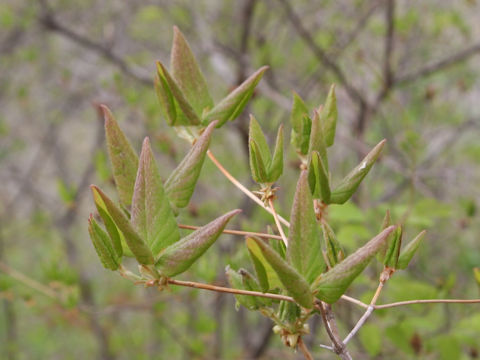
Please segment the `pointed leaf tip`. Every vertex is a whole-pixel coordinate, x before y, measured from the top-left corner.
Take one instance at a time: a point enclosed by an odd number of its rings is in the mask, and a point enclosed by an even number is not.
[[[385,138],[375,146],[366,156],[340,183],[331,194],[331,203],[342,204],[346,202],[353,195],[380,155],[386,142]]]
[[[422,230],[412,241],[409,242],[401,252],[398,260],[397,267],[399,269],[405,269],[409,264],[414,255],[418,249],[425,236],[426,232],[426,230]]]
[[[165,190],[172,205],[176,208],[183,208],[187,206],[193,194],[204,163],[205,156],[208,150],[212,133],[217,124],[216,120],[209,124],[181,162],[165,182]]]
[[[363,270],[368,264],[370,260],[376,253],[392,231],[395,230],[396,226],[390,226],[372,239],[365,245],[339,263],[327,272],[320,275],[315,281],[311,288],[316,292],[317,298],[328,303],[334,303],[343,295],[353,281]]]
[[[123,205],[128,206],[131,204],[132,197],[138,163],[138,157],[130,143],[114,118],[114,117],[110,110],[105,105],[101,105],[105,121],[105,129],[108,152],[113,171],[113,175],[120,200]]]
[[[241,212],[241,209],[236,209],[216,219],[175,243],[171,245],[161,252],[157,260],[155,265],[161,274],[168,277],[174,276],[184,272],[214,243],[223,231],[225,227],[232,217]]]
[[[213,102],[210,96],[206,82],[195,57],[188,42],[178,27],[174,26],[174,33],[171,54],[171,73],[182,92],[197,114],[201,115],[205,109],[211,109],[213,106]]]

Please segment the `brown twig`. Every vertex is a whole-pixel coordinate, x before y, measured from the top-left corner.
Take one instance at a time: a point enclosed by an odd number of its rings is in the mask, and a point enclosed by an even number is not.
[[[314,360],[313,356],[311,354],[308,349],[306,345],[303,341],[301,336],[299,336],[297,344],[299,349],[307,360]]]
[[[168,284],[194,288],[217,292],[230,293],[236,295],[244,295],[255,296],[285,301],[292,302],[296,302],[293,298],[289,296],[269,293],[265,293],[254,291],[245,290],[229,288],[189,281],[183,281],[172,279],[167,279]]]
[[[282,240],[282,237],[278,235],[269,234],[256,232],[243,231],[237,230],[232,230],[226,229],[222,231],[224,232],[223,233],[227,234],[243,236],[254,236],[262,238],[269,238],[273,239]],[[200,226],[195,226],[182,224],[178,224],[178,227],[183,229],[194,230],[201,228]]]
[[[475,304],[480,303],[480,299],[423,299],[421,300],[410,300],[390,303],[379,305],[375,305],[374,309],[381,309],[390,308],[408,305],[423,304],[447,303],[466,304]]]
[[[333,346],[333,351],[343,360],[351,360],[352,358],[347,350],[345,345],[340,338],[336,324],[335,318],[330,305],[322,302],[317,302],[314,306],[320,313],[323,321],[325,325],[325,328],[329,337],[332,342]]]
[[[282,226],[280,222],[279,217],[274,207],[273,201],[270,197],[269,202],[269,206],[272,212],[277,228],[280,234],[281,238],[284,243],[287,248],[288,246],[288,240],[283,230]]]
[[[210,150],[208,149],[207,154],[210,159],[226,178],[246,195],[255,202],[268,212],[273,215],[272,210],[268,207],[254,194],[249,190],[242,184],[233,176],[228,172],[216,158]],[[279,215],[278,215],[280,222],[281,222],[288,227],[290,226],[289,222]]]

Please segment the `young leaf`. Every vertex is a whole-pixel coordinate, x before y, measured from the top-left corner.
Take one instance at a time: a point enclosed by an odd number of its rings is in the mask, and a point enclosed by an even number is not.
[[[326,222],[323,222],[322,225],[323,234],[327,256],[330,263],[332,267],[344,260],[345,254],[332,229]]]
[[[187,270],[217,239],[230,219],[241,211],[237,209],[230,212],[216,219],[163,250],[160,254],[155,264],[156,267],[162,275],[169,277],[177,275]]]
[[[309,153],[316,151],[319,155],[327,172],[329,167],[328,164],[328,160],[325,140],[325,136],[321,122],[320,123],[319,111],[315,110],[314,114],[314,118],[312,119],[310,140],[309,145]]]
[[[268,145],[267,141],[259,124],[252,114],[250,116],[249,133],[249,142],[254,141],[258,148],[259,154],[266,168],[268,167],[271,161],[271,154]]]
[[[262,291],[266,292],[267,291],[278,288],[283,288],[282,284],[277,274],[268,261],[264,257],[260,248],[255,241],[251,238],[246,238],[246,244],[259,281]]]
[[[473,270],[474,273],[474,277],[478,285],[480,286],[480,268],[476,267]]]
[[[405,269],[408,265],[416,252],[422,241],[426,233],[426,231],[424,230],[418,234],[413,240],[409,242],[401,252],[400,256],[398,260],[397,267],[399,269]]]
[[[320,155],[317,151],[312,151],[308,168],[308,180],[312,194],[314,199],[320,199],[327,204],[329,203],[331,194],[328,171],[325,166]]]
[[[310,285],[325,269],[325,265],[322,254],[320,241],[321,236],[314,212],[313,201],[309,187],[307,177],[307,172],[303,170],[298,181],[292,207],[288,246],[287,249],[287,259],[300,274],[304,276]]]
[[[105,126],[106,138],[109,156],[112,164],[114,178],[120,201],[123,205],[128,206],[131,204],[137,169],[138,167],[138,157],[122,131],[118,125],[109,109],[104,105],[100,105],[105,121]]]
[[[377,254],[377,258],[379,262],[384,263],[384,261],[387,250],[390,241],[390,235],[380,248]],[[391,216],[390,215],[390,211],[387,209],[386,213],[381,226],[380,231],[382,231],[392,224]]]
[[[262,240],[254,237],[252,237],[260,249],[265,258],[275,271],[277,274],[284,287],[293,298],[302,306],[309,309],[313,307],[313,297],[308,284],[304,278],[291,266],[274,250],[266,243]]]
[[[309,112],[307,106],[301,98],[297,93],[293,92],[293,102],[292,111],[290,117],[290,121],[292,126],[292,130],[299,134],[303,134],[303,120],[304,116],[308,116]],[[309,139],[309,132],[308,135],[307,142]]]
[[[188,125],[199,125],[200,121],[198,116],[189,102],[186,98],[176,82],[161,62],[157,62],[157,72],[160,88],[160,102],[165,107],[164,111],[168,114],[172,114],[171,104],[171,100],[175,98],[175,118],[169,118],[169,126]]]
[[[268,182],[267,173],[266,167],[261,155],[261,151],[258,145],[254,140],[249,140],[249,159],[252,177],[254,181],[260,184]]]
[[[214,120],[218,120],[219,122],[217,128],[223,126],[225,122],[233,120],[240,115],[249,99],[252,95],[255,88],[265,72],[268,68],[267,66],[263,66],[253,74],[216,105],[216,106],[205,114],[202,119],[202,123],[209,123]]]
[[[153,154],[148,137],[146,137],[143,143],[133,197],[132,205],[131,222],[137,232],[147,244],[154,255],[158,255],[163,249],[178,241],[180,238],[178,227],[164,190],[163,186]]]
[[[383,262],[385,266],[396,270],[399,258],[402,239],[403,231],[401,225],[394,230],[392,237],[387,249],[385,257]]]
[[[121,258],[123,254],[123,249],[121,235],[110,215],[108,213],[104,203],[98,193],[94,192],[93,194],[96,207],[99,214],[102,219],[108,234],[111,240],[113,248],[117,256]],[[133,254],[130,255],[133,256]]]
[[[95,249],[104,267],[111,270],[118,270],[120,263],[120,257],[117,256],[112,246],[111,242],[107,233],[99,226],[91,214],[89,220],[89,226],[88,228],[89,234]]]
[[[172,205],[177,208],[183,208],[187,206],[193,193],[203,165],[206,153],[210,144],[211,134],[216,124],[216,120],[208,126],[197,140],[180,164],[176,168],[165,182],[165,190]]]
[[[179,29],[174,25],[174,34],[171,52],[171,62],[170,66],[172,76],[185,97],[197,114],[202,114],[205,109],[209,109],[213,107],[213,102],[210,96],[205,79],[201,71],[188,43]]]
[[[337,108],[335,90],[335,86],[333,83],[329,91],[326,101],[320,113],[320,118],[323,129],[325,139],[325,143],[327,147],[333,146],[335,135],[336,130],[337,114]]]
[[[316,297],[328,303],[334,303],[342,296],[353,281],[363,270],[378,250],[387,237],[395,228],[395,226],[390,226],[368,242],[368,243],[339,263],[326,273],[322,274],[317,278],[312,286],[313,291],[316,292]]]
[[[383,140],[373,148],[362,161],[362,162],[349,173],[334,190],[331,195],[331,203],[338,204],[343,204],[352,196],[379,156],[387,140]]]
[[[268,175],[268,181],[272,183],[277,181],[283,172],[283,144],[284,140],[283,135],[283,124],[281,124],[278,130],[277,135],[275,147],[272,159],[270,164],[267,169]]]
[[[228,266],[226,268],[226,274],[231,287],[235,289],[244,290],[251,290],[247,289],[244,283],[242,275],[238,272],[235,271]],[[255,297],[247,295],[235,295],[237,302],[242,305],[246,308],[250,310],[255,310],[259,308]]]
[[[96,199],[101,198],[109,215],[112,219],[119,230],[123,233],[126,243],[139,263],[144,265],[153,264],[154,261],[152,253],[144,241],[136,232],[120,208],[115,205],[112,200],[97,187],[95,185],[91,185],[91,189],[95,200]]]
[[[154,83],[155,91],[168,125],[173,126],[177,124],[177,106],[175,100],[168,84],[165,78],[161,72],[161,68],[157,69],[157,74],[154,78]],[[159,67],[158,63],[156,67]]]
[[[246,270],[241,268],[237,271],[242,277],[242,282],[245,289],[251,291],[261,292],[260,286],[256,278]],[[271,299],[260,297],[253,297],[256,303],[256,306],[259,308],[268,306],[272,303]]]

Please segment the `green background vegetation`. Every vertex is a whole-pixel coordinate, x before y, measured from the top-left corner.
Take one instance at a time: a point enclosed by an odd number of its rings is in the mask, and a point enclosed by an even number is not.
[[[376,234],[386,209],[390,209],[395,220],[405,222],[407,240],[427,228],[427,239],[407,270],[394,275],[383,292],[378,303],[425,298],[479,298],[479,288],[472,269],[480,266],[480,223],[476,206],[480,199],[480,105],[480,29],[478,23],[480,5],[476,0],[448,1],[291,1],[284,0],[198,1],[45,1],[5,0],[0,7],[0,265],[0,359],[203,359],[298,358],[272,334],[270,322],[242,308],[235,310],[234,296],[173,287],[164,292],[138,287],[101,267],[87,233],[87,216],[94,209],[87,186],[94,182],[113,195],[113,182],[104,144],[103,123],[93,104],[107,103],[139,152],[143,137],[149,135],[162,174],[169,174],[189,148],[165,123],[152,85],[156,59],[168,64],[173,25],[177,25],[188,39],[200,63],[215,100],[219,100],[261,65],[270,66],[243,116],[214,133],[211,147],[217,156],[240,181],[255,190],[249,173],[246,139],[249,113],[253,113],[273,143],[279,123],[285,124],[288,143],[292,90],[302,95],[311,109],[323,102],[332,83],[336,84],[339,116],[336,145],[329,158],[333,174],[346,174],[373,145],[387,138],[385,153],[361,186],[359,194],[345,206],[330,206],[328,218],[348,254]],[[480,326],[479,305],[446,305],[434,304],[376,311],[349,347],[354,358],[403,359],[468,359],[478,357]],[[180,222],[199,226],[234,208],[245,209],[228,227],[263,232],[273,219],[226,181],[208,159],[191,203],[180,215]],[[249,264],[243,238],[224,235],[181,279],[226,285],[225,266],[240,267]],[[288,215],[298,174],[296,155],[289,151],[276,209]],[[377,284],[380,265],[373,262],[347,293],[368,302]],[[335,307],[341,332],[346,334],[362,314],[361,309],[340,301]],[[311,323],[312,335],[305,339],[316,359],[329,358],[333,355],[315,345],[328,342],[318,318]],[[45,286],[39,290],[7,274],[12,268]]]

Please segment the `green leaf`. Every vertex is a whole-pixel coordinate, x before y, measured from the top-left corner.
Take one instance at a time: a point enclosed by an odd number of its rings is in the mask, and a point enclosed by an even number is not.
[[[209,123],[214,120],[218,120],[219,122],[217,128],[223,126],[225,122],[233,120],[240,115],[253,93],[255,88],[262,77],[264,72],[268,69],[268,66],[263,66],[253,74],[216,105],[212,110],[203,115],[202,123]]]
[[[210,144],[211,134],[217,122],[212,122],[204,131],[195,143],[182,161],[171,174],[165,183],[165,190],[172,205],[177,208],[183,208],[187,206],[193,193],[203,165],[206,153]]]
[[[261,151],[258,145],[254,140],[249,140],[249,159],[252,177],[255,182],[262,184],[268,182],[266,166],[262,158]]]
[[[399,258],[402,239],[403,231],[401,226],[398,226],[393,233],[387,249],[385,257],[383,261],[384,265],[389,268],[396,269]]]
[[[252,114],[250,116],[249,133],[249,142],[254,141],[258,148],[258,153],[265,166],[266,170],[270,164],[271,160],[271,154],[268,145],[267,141],[259,124]]]
[[[373,148],[362,161],[362,162],[349,173],[334,190],[331,195],[331,203],[340,204],[344,203],[352,196],[379,156],[387,140],[383,140]]]
[[[188,43],[179,29],[174,25],[174,34],[171,52],[171,62],[170,64],[171,74],[184,96],[197,114],[202,114],[205,109],[211,109],[213,106],[213,102],[208,90],[207,84]]]
[[[120,257],[117,256],[113,248],[110,240],[108,235],[97,223],[93,217],[93,215],[90,215],[89,220],[89,226],[88,228],[89,234],[95,249],[104,267],[111,270],[117,270],[120,265]]]
[[[123,205],[128,206],[131,204],[137,169],[138,167],[138,157],[122,131],[118,125],[109,109],[104,105],[100,105],[105,121],[105,128],[108,151],[113,170],[113,174],[120,201]]]
[[[323,236],[325,243],[327,257],[332,267],[344,260],[345,254],[332,229],[326,222],[322,223]]]
[[[325,269],[325,263],[323,259],[321,248],[321,233],[314,213],[313,202],[307,179],[307,172],[303,170],[297,183],[296,193],[294,197],[290,219],[290,226],[287,253],[287,259],[300,274],[304,276],[310,285]]]
[[[304,278],[291,266],[273,249],[266,243],[262,240],[255,237],[252,237],[260,249],[265,258],[275,271],[277,274],[284,287],[293,298],[302,306],[309,309],[313,307],[313,297],[308,284]]]
[[[154,83],[155,91],[168,125],[172,126],[176,125],[177,121],[177,113],[176,108],[177,106],[175,100],[168,84],[165,78],[161,73],[162,69],[158,69],[157,74],[154,79]],[[156,67],[159,67],[158,63]]]
[[[276,273],[272,267],[263,255],[260,248],[255,241],[251,238],[247,238],[246,241],[247,248],[249,252],[262,291],[265,292],[274,289],[279,288],[283,288],[282,284]]]
[[[310,156],[310,161],[308,167],[308,179],[313,198],[319,199],[328,204],[330,200],[331,193],[328,170],[326,168],[319,153],[313,150]]]
[[[382,245],[377,254],[377,260],[382,263],[384,263],[384,261],[387,250],[389,243],[390,236],[389,236],[383,245]],[[390,216],[390,211],[387,209],[386,213],[381,226],[380,231],[384,230],[385,229],[392,224],[391,215]]]
[[[178,241],[180,238],[179,230],[172,211],[161,180],[148,137],[146,137],[143,143],[133,197],[132,205],[131,222],[135,230],[147,244],[155,257],[165,248]]]
[[[216,219],[163,250],[160,254],[155,264],[156,267],[162,275],[169,277],[177,275],[186,271],[217,239],[230,219],[241,211],[237,209],[230,212]]]
[[[99,214],[102,219],[108,234],[112,242],[113,249],[114,249],[118,257],[122,257],[123,253],[122,239],[121,234],[118,229],[113,220],[109,214],[102,199],[97,192],[93,192],[94,200],[97,210]],[[133,254],[125,254],[128,255],[133,256]]]
[[[176,82],[161,62],[157,62],[157,73],[159,81],[158,81],[160,93],[159,96],[161,104],[164,107],[164,111],[171,116],[173,114],[172,105],[172,100],[174,100],[176,118],[168,118],[170,126],[187,125],[200,125],[200,119],[191,105],[186,98]]]
[[[363,270],[368,264],[370,260],[379,249],[388,236],[395,228],[395,226],[390,226],[368,242],[367,244],[360,248],[354,253],[328,271],[317,278],[312,286],[317,298],[328,303],[334,303],[342,296],[353,281]]]
[[[283,171],[283,144],[284,140],[283,133],[283,124],[281,124],[278,130],[277,135],[275,147],[272,159],[270,163],[267,168],[268,176],[268,181],[272,183],[278,180],[278,178],[282,175]]]
[[[311,132],[309,146],[309,153],[316,151],[319,155],[327,172],[329,168],[328,164],[328,160],[325,140],[325,136],[322,125],[320,119],[319,112],[315,109],[313,120],[312,118]]]
[[[231,287],[235,289],[244,290],[251,290],[247,289],[246,285],[242,276],[240,273],[235,271],[228,266],[227,266],[226,270],[226,274]],[[259,305],[256,297],[247,295],[235,295],[237,302],[245,307],[250,310],[255,310],[259,308]]]
[[[397,267],[399,269],[405,269],[408,265],[416,252],[418,249],[426,233],[426,231],[424,230],[418,234],[415,238],[406,245],[404,249],[402,249],[400,256],[398,260]]]
[[[336,85],[332,84],[329,91],[326,101],[320,113],[320,121],[322,125],[325,142],[326,146],[329,147],[333,145],[335,136],[336,129],[337,115],[338,117],[337,108],[335,90],[335,86]]]
[[[309,112],[306,105],[299,95],[295,92],[293,92],[293,102],[292,109],[290,117],[290,122],[292,126],[292,130],[298,134],[302,134],[304,128],[303,123],[303,119],[306,115],[308,117]],[[310,134],[308,132],[307,141],[308,142]]]
[[[121,209],[114,204],[112,200],[97,187],[95,185],[91,185],[91,189],[94,197],[94,199],[101,198],[109,215],[112,219],[119,230],[123,233],[126,243],[139,263],[144,265],[153,264],[154,260],[152,253],[142,238],[138,235]]]

